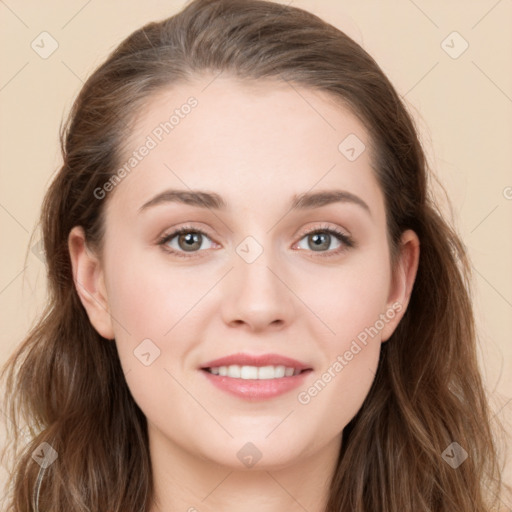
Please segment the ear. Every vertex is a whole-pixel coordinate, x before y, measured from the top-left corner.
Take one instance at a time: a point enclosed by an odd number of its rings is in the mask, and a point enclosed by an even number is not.
[[[90,322],[98,333],[103,337],[107,339],[115,339],[111,316],[108,307],[108,299],[104,279],[103,270],[99,258],[87,247],[85,234],[82,226],[74,226],[68,237],[68,248],[72,265],[73,281],[79,297],[88,315]]]
[[[419,263],[420,247],[419,239],[416,233],[411,230],[407,230],[402,233],[400,243],[398,260],[393,272],[392,281],[387,303],[387,308],[385,314],[386,322],[381,334],[381,341],[383,342],[388,340],[404,315],[408,305],[412,291]]]

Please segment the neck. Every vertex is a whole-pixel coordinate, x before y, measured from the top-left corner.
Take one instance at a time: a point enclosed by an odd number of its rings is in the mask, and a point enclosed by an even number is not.
[[[329,489],[329,484],[335,469],[341,442],[341,434],[307,458],[302,458],[288,465],[272,466],[263,464],[263,458],[251,468],[241,470],[236,466],[226,466],[190,453],[164,437],[157,429],[148,425],[154,489],[154,503],[149,512],[217,512],[221,510],[225,512],[281,512],[285,510],[291,512],[325,512]]]

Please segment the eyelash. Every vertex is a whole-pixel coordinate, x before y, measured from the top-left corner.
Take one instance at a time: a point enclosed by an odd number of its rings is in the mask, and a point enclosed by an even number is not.
[[[350,236],[335,228],[328,226],[321,226],[321,227],[308,231],[302,233],[299,240],[302,240],[305,236],[321,233],[328,233],[338,239],[343,245],[335,250],[325,251],[320,251],[316,254],[321,257],[331,257],[336,256],[347,250],[356,246],[355,242]],[[196,256],[198,251],[193,251],[189,254],[183,251],[177,251],[166,246],[167,243],[175,237],[185,233],[195,233],[200,234],[208,238],[210,238],[206,232],[200,229],[190,226],[185,226],[168,234],[164,235],[158,239],[157,244],[161,246],[165,251],[182,258],[191,258]]]

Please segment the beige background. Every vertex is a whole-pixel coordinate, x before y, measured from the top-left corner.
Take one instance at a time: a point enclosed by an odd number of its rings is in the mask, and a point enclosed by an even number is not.
[[[508,0],[454,1],[399,0],[380,2],[365,0],[292,0],[292,5],[310,10],[346,32],[373,55],[409,105],[417,119],[432,166],[445,186],[453,205],[453,219],[470,252],[474,268],[475,304],[481,339],[480,354],[483,372],[495,416],[510,425],[512,416],[512,175],[512,30],[512,2]],[[60,162],[58,139],[59,124],[85,79],[123,38],[144,23],[170,16],[182,7],[183,1],[90,1],[49,0],[44,2],[13,0],[0,0],[0,49],[2,60],[0,80],[0,217],[2,252],[0,271],[0,304],[1,318],[0,365],[21,340],[42,308],[44,301],[44,265],[30,250],[25,267],[25,252],[38,238],[29,245],[29,237],[36,223],[43,194]],[[44,30],[58,42],[58,49],[45,60],[30,47]],[[510,463],[507,478],[512,483]],[[0,479],[5,480],[5,474],[0,469]]]

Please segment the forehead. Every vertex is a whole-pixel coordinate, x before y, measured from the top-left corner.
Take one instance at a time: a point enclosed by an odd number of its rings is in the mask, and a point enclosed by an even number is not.
[[[139,201],[166,187],[216,190],[234,202],[243,197],[244,202],[279,199],[316,188],[343,187],[373,202],[380,193],[371,167],[369,134],[357,117],[330,94],[278,80],[244,81],[230,77],[203,76],[192,82],[176,84],[149,98],[134,120],[121,166],[132,160],[127,179],[117,186],[114,196],[122,196],[124,202]],[[136,155],[145,146],[149,147],[144,156]]]

